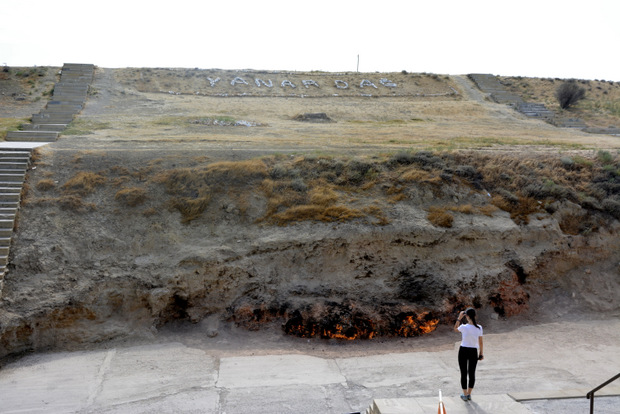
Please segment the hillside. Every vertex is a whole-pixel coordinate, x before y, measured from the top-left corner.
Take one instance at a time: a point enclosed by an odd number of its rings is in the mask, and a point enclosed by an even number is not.
[[[150,338],[159,328],[178,320],[196,323],[210,335],[217,335],[218,324],[232,323],[252,330],[281,325],[285,333],[305,337],[358,338],[418,336],[449,322],[462,306],[475,306],[488,321],[520,316],[543,318],[573,312],[618,314],[620,187],[620,138],[561,128],[527,118],[508,107],[490,102],[465,77],[422,74],[347,74],[158,69],[97,69],[86,108],[56,142],[39,149],[30,172],[11,249],[10,272],[5,276],[0,313],[0,355],[31,350],[85,346],[121,338]],[[1,117],[7,125],[24,119],[41,100],[12,101]]]

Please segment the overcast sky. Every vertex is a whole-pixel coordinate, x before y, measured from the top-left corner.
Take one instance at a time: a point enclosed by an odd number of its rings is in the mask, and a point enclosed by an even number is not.
[[[102,67],[166,67],[290,70],[356,71],[358,60],[361,72],[402,71],[447,74],[485,73],[545,77],[620,80],[620,0],[519,0],[384,0],[380,1],[318,0],[301,1],[193,0],[158,1],[126,0],[0,0],[0,63],[12,66],[60,66],[64,63],[93,63]]]

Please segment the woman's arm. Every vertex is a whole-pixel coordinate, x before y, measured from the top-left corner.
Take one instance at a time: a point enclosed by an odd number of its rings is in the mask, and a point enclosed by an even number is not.
[[[460,326],[462,318],[464,317],[465,313],[464,311],[461,311],[459,314],[457,321],[455,322],[454,329],[455,332],[459,332],[458,329],[459,325]]]
[[[481,335],[479,338],[479,360],[483,360],[484,359],[483,352],[483,338]]]

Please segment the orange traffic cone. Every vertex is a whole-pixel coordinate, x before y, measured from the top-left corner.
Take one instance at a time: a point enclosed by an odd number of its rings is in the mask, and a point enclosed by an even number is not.
[[[446,411],[445,406],[442,399],[442,393],[440,389],[439,392],[439,399],[438,414],[446,414]]]

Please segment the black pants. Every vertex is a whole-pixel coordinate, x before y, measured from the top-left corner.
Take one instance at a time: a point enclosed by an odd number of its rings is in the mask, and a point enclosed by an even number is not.
[[[459,349],[458,358],[459,365],[461,376],[461,385],[462,389],[474,388],[475,380],[475,373],[478,360],[478,353],[476,348],[470,348],[461,346]]]

